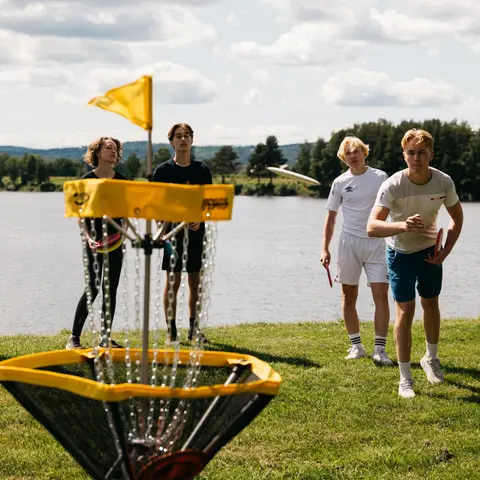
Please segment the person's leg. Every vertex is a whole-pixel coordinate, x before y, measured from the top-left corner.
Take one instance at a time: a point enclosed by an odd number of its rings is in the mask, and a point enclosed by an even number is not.
[[[199,298],[200,272],[202,268],[203,244],[204,235],[191,235],[189,244],[187,266],[189,290],[189,323],[188,340],[191,341],[196,340],[204,343],[208,342],[205,336],[200,330],[199,319],[197,315],[197,305]]]
[[[74,317],[71,336],[66,346],[67,349],[81,348],[80,339],[85,322],[88,316],[88,302],[87,289],[89,284],[91,295],[91,299],[92,305],[98,294],[98,290],[96,287],[96,280],[94,268],[94,258],[91,251],[87,246],[87,255],[89,279],[88,285],[86,282],[85,289],[77,304]],[[101,276],[103,261],[102,255],[97,255],[97,259],[99,266],[100,283],[101,281]]]
[[[399,389],[398,391],[399,395],[405,398],[415,397],[413,388],[414,382],[411,373],[410,361],[412,337],[411,334],[411,329],[415,311],[415,286],[417,278],[417,270],[418,266],[415,260],[415,254],[402,254],[387,248],[387,261],[390,281],[393,297],[396,303],[396,317],[394,327],[394,337],[400,375]]]
[[[368,282],[370,286],[375,307],[374,322],[375,335],[374,342],[374,350],[372,355],[372,359],[376,364],[383,365],[393,365],[386,352],[386,345],[390,320],[390,310],[388,297],[389,281],[388,269],[386,261],[386,254],[385,243],[383,239],[365,239],[365,248],[367,251],[364,267]]]
[[[183,251],[183,235],[182,238],[171,239],[172,245],[175,249],[177,256],[176,260],[164,250],[162,262],[162,268],[166,273],[166,281],[163,299],[165,318],[168,332],[167,341],[177,341],[176,313],[177,295],[180,286],[181,278],[182,261]]]
[[[103,299],[103,312],[107,329],[107,336],[110,337],[111,346],[115,348],[124,348],[111,338],[111,331],[116,308],[116,304],[117,292],[120,279],[123,260],[123,248],[122,246],[109,253],[109,278],[109,301],[107,302],[105,294],[105,280],[102,285]],[[108,343],[102,340],[100,345],[106,347]],[[106,324],[110,322],[110,326]],[[104,273],[104,280],[105,278],[105,272]]]
[[[441,319],[439,305],[439,296],[441,292],[443,276],[443,269],[442,265],[433,265],[425,262],[426,266],[419,277],[418,285],[417,289],[421,298],[421,302],[423,310],[423,323],[426,340],[426,352],[420,362],[429,382],[433,384],[442,383],[444,379],[438,356],[438,348],[440,333],[440,327]],[[429,252],[425,250],[425,257]]]
[[[171,274],[168,270],[166,273],[166,282],[164,292],[164,309],[165,317],[169,334],[169,341],[176,341],[177,339],[176,312],[177,300],[177,294],[180,286],[181,278],[181,272],[173,272],[173,279],[171,279]]]
[[[357,359],[366,356],[365,350],[361,340],[359,320],[356,305],[358,294],[358,283],[362,270],[362,266],[355,252],[357,245],[355,245],[356,237],[341,232],[338,249],[337,272],[336,280],[342,284],[342,313],[351,346],[346,359]]]

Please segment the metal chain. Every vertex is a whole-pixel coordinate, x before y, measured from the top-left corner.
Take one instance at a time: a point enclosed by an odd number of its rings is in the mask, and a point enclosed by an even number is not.
[[[105,310],[103,330],[102,333],[102,339],[106,341],[107,345],[106,352],[106,362],[107,372],[110,378],[110,383],[114,384],[114,371],[111,348],[111,332],[112,318],[111,303],[110,280],[110,254],[107,252],[103,254],[103,271],[104,293],[103,301],[105,302],[104,310]],[[108,224],[105,216],[102,217],[102,230],[104,242],[108,243]]]
[[[102,365],[100,360],[98,343],[99,341],[98,336],[94,336],[94,343],[93,347],[95,354],[94,365],[98,383],[104,383],[104,374]],[[97,292],[97,298],[101,291],[101,278],[102,274],[98,258],[98,253],[95,248],[92,250],[93,260],[93,268],[95,277],[94,281],[94,285]],[[94,217],[90,222],[90,236],[93,241],[97,241],[97,236]],[[100,326],[99,334],[102,335],[103,314],[101,306],[99,310]],[[95,321],[95,316],[93,311],[93,321]],[[92,305],[92,311],[93,309],[93,303]]]

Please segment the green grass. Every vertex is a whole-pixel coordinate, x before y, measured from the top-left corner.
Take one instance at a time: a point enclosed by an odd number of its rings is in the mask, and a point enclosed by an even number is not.
[[[217,328],[206,331],[214,344],[211,348],[250,353],[270,363],[283,377],[280,393],[256,419],[218,454],[200,476],[205,480],[247,479],[251,480],[380,479],[478,479],[480,451],[480,343],[478,339],[479,326],[477,320],[450,320],[443,322],[440,351],[446,382],[438,386],[429,385],[418,363],[424,352],[424,339],[420,322],[414,323],[412,360],[417,396],[413,399],[402,399],[397,396],[398,367],[376,367],[369,358],[348,362],[344,360],[347,345],[345,328],[339,323],[313,323],[277,325],[265,324]],[[45,430],[30,417],[5,390],[0,388],[0,476],[1,480],[34,479],[88,479]],[[65,332],[55,336],[26,336],[0,337],[0,358],[60,348],[64,346],[67,336]],[[362,340],[370,352],[373,342],[373,328],[370,322],[362,325]],[[388,349],[395,358],[390,334]],[[119,341],[123,338],[119,332],[116,337]]]

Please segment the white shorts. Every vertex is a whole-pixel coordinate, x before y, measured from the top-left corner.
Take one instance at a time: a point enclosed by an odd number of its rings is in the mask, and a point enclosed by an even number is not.
[[[375,283],[389,283],[388,269],[386,258],[386,244],[384,238],[363,238],[343,232],[341,232],[339,240],[336,281],[343,284],[350,285],[358,285],[363,268],[367,277],[368,284]]]

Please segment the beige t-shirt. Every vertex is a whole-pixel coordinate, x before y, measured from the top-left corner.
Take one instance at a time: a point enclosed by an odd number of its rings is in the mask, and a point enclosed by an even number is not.
[[[450,176],[430,166],[432,177],[429,182],[423,185],[417,185],[410,181],[407,175],[407,169],[398,172],[385,181],[379,189],[375,205],[389,208],[389,221],[394,222],[401,222],[418,213],[423,220],[425,227],[424,232],[406,232],[387,238],[387,245],[394,250],[401,253],[414,253],[435,245],[437,230],[437,221],[438,213],[442,205],[446,207],[453,207],[459,200],[454,183]]]

